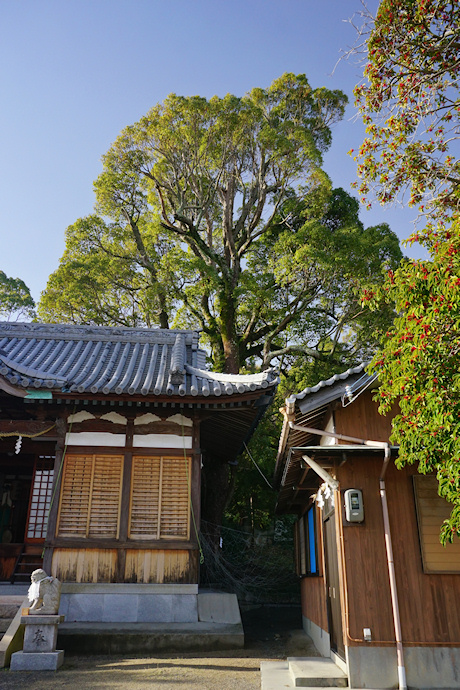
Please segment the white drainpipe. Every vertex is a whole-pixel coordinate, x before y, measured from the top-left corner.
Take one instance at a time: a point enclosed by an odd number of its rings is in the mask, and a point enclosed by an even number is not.
[[[384,479],[391,455],[391,451],[388,444],[385,444],[384,457],[384,461],[379,479],[380,487],[380,493],[384,523],[385,541],[387,560],[390,582],[390,587],[393,615],[396,644],[399,686],[400,690],[407,690],[406,673],[404,659],[398,597],[391,536],[385,483]]]
[[[313,435],[317,435],[325,437],[332,437],[338,439],[352,442],[363,445],[382,448],[384,451],[384,460],[381,472],[379,477],[380,493],[384,525],[385,542],[387,561],[390,583],[390,590],[396,643],[399,690],[407,690],[406,674],[404,658],[398,597],[395,573],[391,535],[385,483],[384,479],[391,455],[390,447],[388,443],[377,441],[367,440],[303,426],[297,425],[293,422],[289,420],[289,427],[294,430],[302,431]],[[312,469],[316,470],[313,465],[309,462]],[[307,456],[302,457],[308,462]]]

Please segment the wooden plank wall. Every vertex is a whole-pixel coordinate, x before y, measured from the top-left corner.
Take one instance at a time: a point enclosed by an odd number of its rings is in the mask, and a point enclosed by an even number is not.
[[[407,645],[454,643],[460,644],[460,574],[428,574],[423,572],[416,516],[412,476],[417,471],[413,467],[398,471],[392,462],[386,474],[387,495],[393,543],[394,558],[399,599],[403,642]],[[338,474],[342,492],[348,488],[360,488],[363,492],[365,522],[360,525],[343,525],[344,550],[348,588],[350,638],[362,639],[363,626],[371,628],[373,641],[393,642],[394,635],[388,573],[384,540],[382,511],[379,490],[379,476],[382,465],[382,458],[351,458],[339,469]]]
[[[56,548],[53,552],[52,559],[51,574],[64,582],[116,582],[117,549],[86,549]]]
[[[374,392],[368,390],[363,393],[351,404],[344,408],[340,406],[336,409],[334,414],[335,420],[336,433],[340,433],[359,438],[388,442],[391,431],[391,420],[397,410],[384,416],[378,414],[378,404],[373,401]]]
[[[323,576],[307,577],[301,579],[301,589],[302,615],[310,620],[325,631],[329,630],[328,629],[327,612],[325,594],[325,584]]]
[[[346,525],[343,513],[343,538],[349,613],[349,634],[352,639],[363,640],[363,627],[371,628],[373,639],[379,641],[390,641],[394,639],[394,634],[388,573],[383,528],[383,521],[378,479],[383,460],[383,451],[382,458],[350,459],[338,470],[341,491],[354,487],[363,491],[365,522],[361,524]],[[343,511],[343,501],[340,507]]]
[[[169,550],[127,549],[126,554],[126,564],[124,570],[125,576],[119,579],[118,549],[81,549],[57,548],[53,551],[51,574],[64,582],[114,582],[159,583],[196,583],[198,579],[198,561],[197,552],[192,550]]]
[[[125,581],[140,583],[171,583],[192,584],[198,582],[198,569],[197,552],[189,550],[133,550],[128,549],[126,553]]]

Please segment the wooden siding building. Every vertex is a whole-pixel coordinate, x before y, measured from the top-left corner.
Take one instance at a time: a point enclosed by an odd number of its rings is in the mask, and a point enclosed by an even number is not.
[[[394,615],[400,620],[402,657],[408,688],[460,688],[460,542],[443,548],[439,542],[440,523],[450,514],[450,506],[438,496],[436,477],[418,475],[415,466],[397,470],[394,463],[399,449],[388,447],[389,463],[384,465],[385,448],[391,432],[391,416],[379,416],[372,389],[378,384],[358,366],[287,399],[275,475],[279,493],[277,512],[297,514],[295,534],[297,572],[301,580],[303,626],[323,656],[331,656],[348,674],[350,687],[395,688],[401,682],[400,659],[397,655]],[[391,591],[382,500],[382,480],[387,502],[394,564],[397,604]],[[364,516],[347,514],[357,522],[346,519],[346,490],[360,490]],[[357,439],[381,442],[378,446],[364,445]],[[325,431],[334,435],[321,435]]]
[[[196,591],[199,580],[199,547],[201,475],[202,463],[233,463],[272,398],[278,379],[272,370],[254,376],[217,374],[207,370],[205,352],[199,349],[197,332],[172,330],[113,328],[26,323],[1,323],[0,328],[0,579],[6,581],[40,566],[66,583],[104,586],[119,584],[146,585],[193,585]]]

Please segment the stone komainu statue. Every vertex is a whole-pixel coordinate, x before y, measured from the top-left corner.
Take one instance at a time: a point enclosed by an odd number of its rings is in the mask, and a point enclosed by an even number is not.
[[[28,591],[29,608],[29,612],[33,614],[58,614],[61,591],[61,582],[57,579],[51,576],[47,576],[46,572],[42,568],[32,572],[31,577],[31,584]]]

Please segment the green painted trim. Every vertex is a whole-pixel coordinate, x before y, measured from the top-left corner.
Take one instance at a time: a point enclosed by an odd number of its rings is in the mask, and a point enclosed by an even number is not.
[[[50,391],[34,390],[27,390],[25,398],[30,399],[52,399],[52,392]]]

